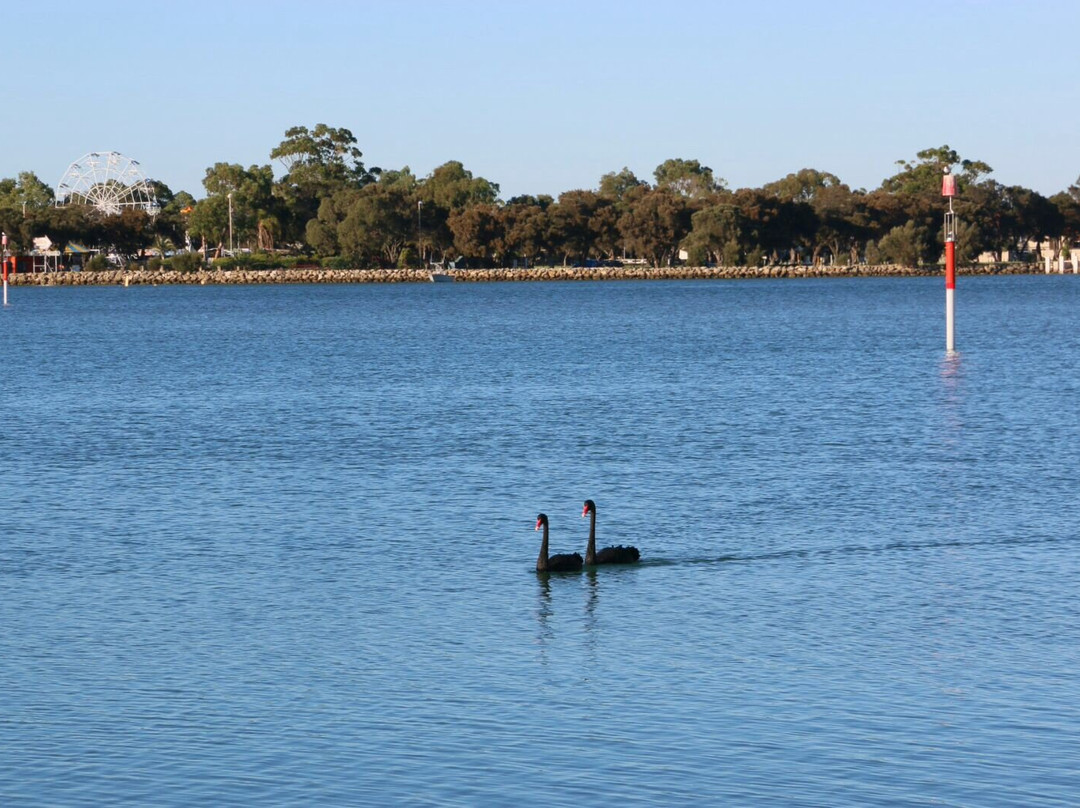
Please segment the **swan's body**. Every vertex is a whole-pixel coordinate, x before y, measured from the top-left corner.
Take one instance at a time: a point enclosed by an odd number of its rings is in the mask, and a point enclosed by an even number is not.
[[[641,556],[636,547],[619,545],[607,547],[597,551],[595,531],[596,527],[596,510],[595,503],[591,500],[585,500],[582,517],[591,516],[590,531],[584,563],[590,566],[605,564],[627,564],[637,562]]]
[[[541,513],[537,516],[536,530],[543,529],[543,537],[540,552],[536,566],[537,572],[551,572],[580,571],[584,565],[581,555],[577,553],[549,555],[549,534],[548,519],[546,515]]]

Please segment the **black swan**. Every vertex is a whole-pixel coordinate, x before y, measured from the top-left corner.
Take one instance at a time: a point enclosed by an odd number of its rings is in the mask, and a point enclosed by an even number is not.
[[[582,517],[591,516],[589,537],[585,559],[585,564],[590,566],[604,564],[625,564],[637,562],[640,558],[640,554],[637,548],[632,546],[609,546],[597,552],[596,547],[596,505],[591,499],[584,502]]]
[[[577,553],[548,556],[549,542],[549,536],[548,517],[542,513],[537,516],[536,530],[543,529],[543,537],[540,552],[536,566],[537,572],[551,572],[578,571],[582,569],[583,563],[581,555]]]

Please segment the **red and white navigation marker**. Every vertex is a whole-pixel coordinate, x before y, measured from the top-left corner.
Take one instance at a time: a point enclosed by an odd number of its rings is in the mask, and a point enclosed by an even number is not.
[[[942,196],[948,199],[949,206],[945,216],[945,256],[946,262],[945,271],[946,293],[946,353],[955,353],[954,325],[955,315],[954,311],[955,297],[955,245],[956,239],[955,218],[952,201],[956,194],[956,177],[950,173],[950,168],[945,166],[942,188]]]
[[[3,306],[8,306],[8,258],[7,251],[8,239],[6,231],[0,235],[0,242],[2,242],[2,246],[0,246],[0,263],[2,263],[3,289]]]

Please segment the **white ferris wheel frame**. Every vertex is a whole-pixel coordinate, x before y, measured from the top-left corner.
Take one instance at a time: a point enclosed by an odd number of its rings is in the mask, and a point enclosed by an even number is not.
[[[70,165],[58,183],[55,194],[55,204],[59,207],[70,205],[90,205],[106,215],[117,215],[126,209],[142,210],[151,215],[158,213],[159,208],[153,188],[142,172],[138,162],[114,151],[88,153]]]

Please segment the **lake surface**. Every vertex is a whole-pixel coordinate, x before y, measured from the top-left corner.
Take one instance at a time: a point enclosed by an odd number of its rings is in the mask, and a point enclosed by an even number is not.
[[[0,800],[4,806],[147,805],[865,805],[1074,806],[1080,798],[1080,278],[1071,275],[959,279],[956,358],[944,357],[944,289],[941,278],[305,287],[14,288],[0,319]],[[597,500],[599,541],[640,547],[640,565],[538,577],[536,513],[550,515],[552,552],[585,551],[584,498]]]

